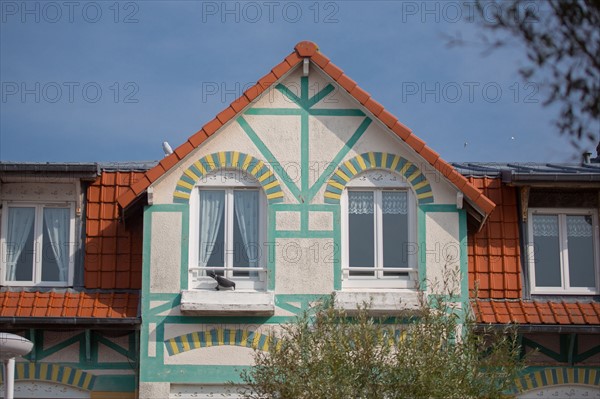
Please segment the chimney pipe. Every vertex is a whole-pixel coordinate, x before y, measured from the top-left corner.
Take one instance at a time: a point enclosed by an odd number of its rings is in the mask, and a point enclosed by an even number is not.
[[[591,157],[592,153],[587,151],[582,154],[582,163],[585,164],[589,164],[591,161]]]

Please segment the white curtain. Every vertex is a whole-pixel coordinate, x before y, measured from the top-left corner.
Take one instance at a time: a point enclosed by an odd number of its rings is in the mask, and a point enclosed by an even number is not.
[[[35,208],[22,208],[12,207],[9,208],[8,217],[7,248],[7,264],[6,279],[9,281],[16,281],[16,265],[23,250],[26,242],[32,230],[35,217]]]
[[[567,223],[568,237],[592,237],[592,220],[590,216],[578,215],[567,215]]]
[[[407,192],[391,191],[385,192],[385,190],[382,194],[382,208],[383,214],[398,214],[407,215]]]
[[[224,191],[214,190],[202,190],[200,193],[200,240],[199,263],[199,267],[204,267],[207,265],[216,243],[217,236],[220,226],[223,221],[223,212],[225,199],[225,195]]]
[[[554,215],[533,215],[533,232],[534,236],[541,237],[558,237],[558,216]]]
[[[59,271],[59,281],[66,282],[68,277],[69,261],[69,244],[70,210],[67,208],[44,208],[44,218],[45,232],[50,243]]]
[[[374,201],[373,192],[353,191],[348,191],[348,209],[350,214],[374,214]]]
[[[258,238],[258,191],[236,190],[234,193],[234,204],[235,214],[243,241],[244,246],[249,262],[249,267],[257,267],[258,263],[258,249],[259,245]]]

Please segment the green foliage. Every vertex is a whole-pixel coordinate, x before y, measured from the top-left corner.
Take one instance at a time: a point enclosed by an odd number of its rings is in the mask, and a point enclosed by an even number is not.
[[[422,302],[419,311],[408,313],[401,318],[385,319],[372,317],[368,305],[362,306],[350,315],[334,306],[335,298],[325,301],[300,317],[293,323],[281,326],[281,330],[272,334],[268,352],[255,351],[255,367],[244,371],[241,376],[249,388],[245,393],[246,398],[316,399],[379,398],[493,398],[506,397],[505,392],[512,387],[516,377],[523,367],[515,329],[500,331],[475,331],[476,323],[463,317],[460,308],[439,298],[429,298],[430,303]]]

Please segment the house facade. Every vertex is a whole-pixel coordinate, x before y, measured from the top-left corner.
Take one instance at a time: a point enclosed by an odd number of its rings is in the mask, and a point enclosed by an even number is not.
[[[15,374],[15,398],[135,398],[137,389],[139,332],[139,292],[141,285],[142,226],[140,217],[120,222],[116,197],[138,179],[148,167],[143,164],[19,164],[2,162],[0,166],[0,250],[2,259],[0,297],[0,331],[21,335],[34,343],[32,352],[16,361]]]
[[[467,222],[479,228],[493,211],[495,204],[367,94],[309,42],[301,42],[287,58],[147,174],[118,200],[125,212],[145,204],[140,363],[140,398],[189,397],[217,392],[235,397],[225,383],[239,380],[239,370],[252,364],[252,350],[269,346],[268,332],[293,318],[323,296],[335,292],[338,306],[350,309],[369,299],[375,312],[388,314],[416,307],[418,289],[437,294],[446,272],[468,275]],[[450,288],[462,308],[468,310],[468,285],[465,277]],[[212,273],[236,283],[236,290],[217,290]]]
[[[449,294],[463,316],[473,314],[482,328],[499,328],[517,322],[525,353],[537,350],[529,359],[530,367],[514,387],[518,397],[600,397],[600,274],[598,227],[600,164],[559,165],[449,164],[322,54],[314,43],[301,41],[285,59],[189,139],[158,163],[61,165],[0,164],[2,263],[0,297],[2,330],[20,334],[35,342],[33,353],[17,361],[17,397],[124,398],[162,399],[167,398],[239,397],[228,382],[240,383],[240,371],[252,365],[254,350],[269,348],[268,334],[334,292],[337,306],[351,311],[366,300],[375,314],[392,316],[417,307],[419,294]]]

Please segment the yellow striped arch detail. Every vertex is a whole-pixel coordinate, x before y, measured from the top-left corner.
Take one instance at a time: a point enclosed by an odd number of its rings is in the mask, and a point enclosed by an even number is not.
[[[271,168],[263,161],[251,155],[234,151],[222,151],[207,155],[194,162],[190,167],[184,170],[177,183],[173,196],[173,202],[178,203],[189,203],[190,195],[197,183],[204,177],[215,170],[226,169],[231,169],[245,173],[254,177],[261,185],[265,193],[270,204],[284,201],[284,196],[280,182]]]
[[[196,349],[218,346],[237,346],[267,351],[272,340],[270,336],[259,332],[240,329],[220,328],[216,328],[205,331],[198,331],[168,339],[164,342],[169,356],[170,356]]]
[[[94,385],[96,377],[92,374],[76,368],[46,363],[17,363],[15,366],[15,381],[42,381],[56,383],[84,390],[91,391]],[[0,383],[3,383],[3,373],[0,373]]]
[[[324,198],[325,203],[335,204],[339,204],[342,193],[348,182],[360,174],[366,171],[378,169],[391,171],[400,174],[412,187],[416,195],[419,204],[425,204],[434,202],[434,198],[431,186],[427,178],[415,164],[395,154],[378,152],[367,152],[341,162],[338,167],[327,182]]]
[[[553,368],[547,368],[525,374],[516,380],[513,393],[517,393],[545,387],[565,384],[570,385],[574,384],[588,386],[596,387],[600,385],[600,370],[593,368],[589,368],[583,367],[579,368],[567,367],[555,367]]]

